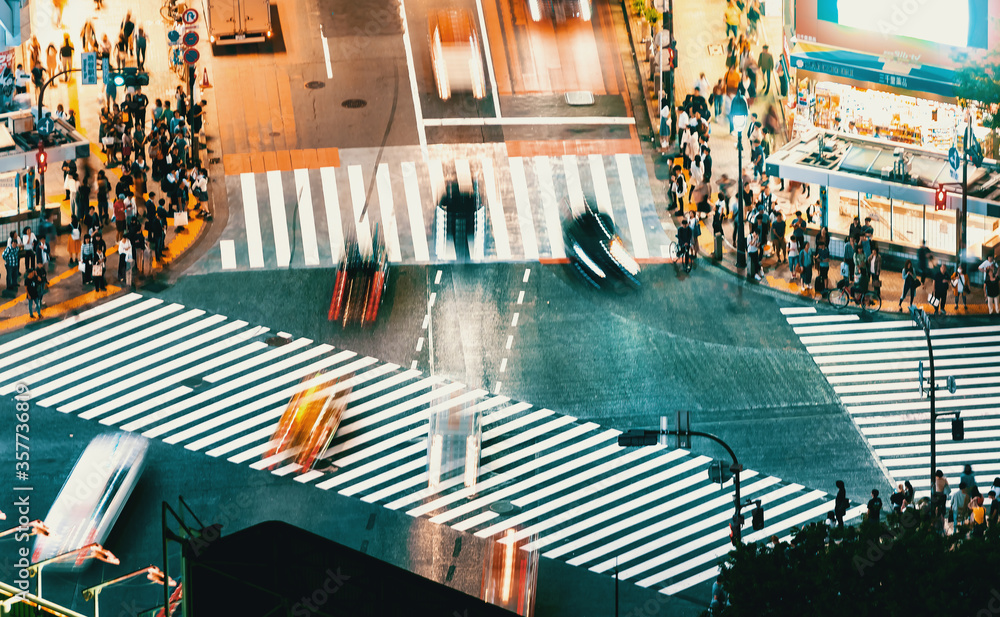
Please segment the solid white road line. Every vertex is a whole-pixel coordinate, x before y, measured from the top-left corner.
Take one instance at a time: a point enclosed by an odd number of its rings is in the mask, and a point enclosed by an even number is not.
[[[538,409],[517,419],[504,423],[482,433],[482,441],[484,444],[490,441],[496,437],[512,430],[520,429],[524,427],[538,422],[553,415],[554,412],[547,409]]]
[[[452,528],[458,531],[466,531],[501,516],[492,510],[487,510],[465,520],[452,526]]]
[[[320,26],[320,33],[322,46],[324,55],[327,74],[328,79],[333,79],[333,74],[331,57],[328,40],[324,32],[322,24]]]
[[[426,467],[426,451],[428,446],[424,443],[420,443],[378,460],[378,464],[375,468],[388,468],[384,472],[356,483],[338,491],[339,495],[352,496],[358,493],[371,490],[401,476],[405,477]],[[402,464],[395,461],[418,454],[425,454]]]
[[[925,335],[922,330],[914,327],[908,330],[901,330],[897,329],[881,331],[855,333],[851,334],[840,332],[833,335],[800,336],[801,341],[806,345],[860,341],[915,339],[925,340]],[[977,326],[973,327],[939,328],[931,330],[932,341],[954,336],[978,334],[995,334],[1000,333],[1000,326]]]
[[[603,156],[596,154],[592,154],[588,156],[592,178],[597,208],[601,212],[608,215],[614,223],[614,217],[612,203],[608,186],[606,173]]]
[[[306,266],[314,266],[320,264],[316,231],[309,173],[308,169],[296,169],[294,173],[296,188],[296,193],[298,197],[298,212]]]
[[[395,262],[401,261],[400,243],[398,235],[397,223],[394,211],[393,197],[388,164],[382,163],[377,167],[376,178],[376,185],[379,202],[383,232],[390,261]]]
[[[249,370],[253,367],[305,347],[313,342],[309,339],[304,338],[293,340],[289,343],[280,347],[270,349],[259,356],[255,356],[235,365],[229,366],[204,376],[203,380],[212,383],[227,379],[232,376]],[[252,337],[254,331],[250,330],[240,335],[241,340]]]
[[[434,219],[436,223],[435,234],[435,255],[438,260],[447,260],[447,232],[444,213],[441,208],[434,205]],[[445,182],[444,177],[443,164],[440,159],[433,159],[428,162],[428,174],[431,185],[432,199],[436,205],[444,195]]]
[[[424,160],[428,158],[426,134],[424,120],[422,114],[421,104],[416,72],[406,12],[405,0],[399,0],[399,13],[402,24],[402,36],[407,67],[410,84],[411,95],[414,108],[416,125],[418,138]]]
[[[269,202],[274,233],[276,259],[278,268],[287,268],[290,263],[290,247],[283,189],[280,171],[268,171],[266,175],[269,191]]]
[[[615,157],[620,179],[627,221],[629,226],[633,255],[637,258],[648,258],[649,254],[636,186],[631,164],[631,155],[618,153]]]
[[[926,340],[922,338],[918,340],[873,341],[869,340],[863,342],[839,343],[807,346],[807,351],[812,355],[850,352],[865,352],[879,350],[904,350],[921,349],[926,350]],[[935,351],[952,346],[960,346],[971,347],[979,345],[996,343],[1000,342],[1000,336],[981,336],[979,337],[952,337],[932,339]]]
[[[473,180],[470,162],[467,158],[456,158],[453,162],[455,173],[455,177],[462,192],[473,192]]]
[[[479,160],[482,168],[486,197],[497,255],[500,260],[511,260],[511,251],[504,210],[499,195],[493,160],[488,157],[483,157]]]
[[[536,260],[539,256],[538,244],[535,233],[533,216],[526,181],[523,158],[519,157],[510,157],[509,162],[512,184],[521,235],[524,258],[530,260]]]
[[[337,433],[342,436],[381,420],[361,416],[373,409],[377,409],[387,404],[420,390],[430,388],[444,380],[444,376],[433,376],[416,381],[401,388],[394,387],[399,383],[420,374],[418,370],[411,370],[399,374],[356,392],[352,392],[348,399],[349,405],[342,418],[340,431]],[[394,388],[383,395],[358,405],[352,405],[353,401],[370,396],[382,390],[381,385],[388,383],[387,388]]]
[[[263,248],[255,183],[255,175],[251,173],[243,173],[240,175],[243,198],[245,229],[247,237],[249,262],[251,268],[264,268]]]
[[[784,315],[792,315],[815,314],[817,309],[814,307],[781,307],[780,312]]]
[[[461,504],[431,518],[432,523],[446,523],[458,517],[463,516],[497,501],[516,494],[538,484],[555,478],[588,464],[616,454],[620,452],[618,445],[614,443],[594,452],[584,453],[588,449],[596,447],[617,437],[618,431],[608,431],[585,440],[579,444],[574,444],[563,451],[563,459],[568,459],[565,463],[539,473],[531,474],[528,478],[513,484],[505,484],[513,478],[523,474],[503,473],[478,484],[479,493],[497,487],[481,497]],[[500,487],[496,478],[503,478],[504,486]],[[473,493],[469,492],[464,497],[471,497]]]
[[[547,533],[525,546],[525,550],[541,549],[591,529],[595,531],[569,542],[560,544],[543,555],[549,557],[557,557],[589,545],[615,532],[615,528],[610,529],[605,523],[634,510],[643,511],[648,504],[656,503],[675,493],[685,495],[691,492],[697,495],[706,494],[717,489],[708,485],[693,491],[687,491],[690,487],[706,480],[707,476],[701,473],[688,473],[701,467],[712,460],[706,457],[697,457],[646,475],[594,500],[584,502],[564,513],[563,520],[580,520],[551,533]],[[657,462],[666,464],[682,457],[684,453],[676,450],[670,451],[663,450],[646,464]],[[525,528],[524,532],[540,533],[550,526],[538,524]],[[675,478],[679,479],[654,490],[647,490]],[[596,511],[593,516],[581,518],[585,513]],[[667,502],[663,507],[670,507],[671,502]]]
[[[546,156],[539,156],[533,158],[536,177],[538,182],[538,192],[546,225],[550,248],[550,257],[555,258],[565,258],[562,233],[562,223],[556,198],[550,158]]]
[[[52,336],[57,333],[139,300],[143,300],[142,304],[152,306],[163,304],[163,300],[153,299],[147,299],[137,293],[128,293],[98,305],[77,315],[72,315],[43,328],[27,332],[23,335],[0,345],[0,358],[6,359],[10,357],[13,350],[38,342],[38,345],[30,345],[26,351],[31,354],[38,354],[57,349],[65,345],[67,341],[75,337],[74,330],[58,337]],[[0,359],[0,366],[7,366],[15,361],[6,362]],[[112,322],[118,320],[111,315]],[[101,322],[105,322],[109,317],[105,317]],[[93,326],[89,324],[83,328]],[[26,352],[22,350],[19,354]]]
[[[509,417],[531,408],[531,404],[525,403],[514,403],[505,407],[495,410],[488,414],[484,414],[481,420],[481,425],[484,430],[490,425],[504,420]],[[566,415],[574,421],[577,419]]]
[[[235,246],[235,242],[232,240],[220,240],[221,265],[223,270],[232,270],[237,267]]]
[[[598,498],[604,503],[611,503],[621,499],[632,491],[643,490],[630,486],[642,481],[633,481],[633,478],[645,478],[657,468],[667,464],[682,456],[683,452],[676,450],[664,456],[648,448],[641,448],[626,453],[618,459],[614,467],[625,465],[624,469],[613,476],[585,484],[581,487],[560,497],[541,501],[544,497],[579,483],[572,478],[559,484],[560,488],[553,490],[551,486],[538,492],[534,501],[537,505],[514,516],[505,518],[504,524],[521,528],[504,542],[516,542],[556,525],[563,525],[599,505],[590,505],[592,494],[613,489],[613,498],[607,500],[608,494]],[[481,530],[474,535],[488,537],[503,530],[494,527]],[[553,510],[574,505],[578,507],[561,511],[550,517],[541,520],[542,515]],[[523,497],[511,502],[522,508],[534,503]],[[531,520],[541,519],[536,525],[526,526]]]
[[[558,416],[550,421],[527,430],[523,430],[508,438],[498,441],[482,449],[482,459],[485,460],[493,456],[500,454],[508,449],[552,432],[563,427],[573,424],[573,420],[567,421],[563,416]],[[491,436],[491,440],[508,433],[507,424],[503,424],[495,430],[501,431]],[[484,436],[483,443],[488,443]]]
[[[353,208],[352,222],[356,230],[356,236],[361,254],[370,254],[373,246],[372,233],[369,214],[365,209],[366,191],[362,169],[360,165],[349,165],[348,170],[348,175]]]
[[[327,218],[327,225],[332,257],[335,263],[339,262],[344,252],[344,238],[336,176],[336,168],[330,167],[322,167],[320,172],[325,210]]]
[[[422,212],[422,207],[416,168],[415,164],[411,162],[404,162],[400,165],[403,179],[411,236],[413,243],[415,259],[419,263],[425,263],[430,261],[427,242],[427,230],[424,224]]]
[[[494,71],[491,50],[485,22],[483,7],[481,0],[476,0],[478,18],[488,73],[490,81],[496,116],[497,120],[502,117],[499,101],[499,97],[498,88]]]
[[[808,316],[792,317],[788,317],[787,321],[790,325],[824,323],[844,322],[857,321],[861,318],[856,314],[851,313],[849,314],[821,314]]]
[[[564,155],[562,158],[566,183],[567,185],[570,206],[574,215],[582,213],[585,208],[585,199],[583,194],[579,171],[578,161],[576,155]]]
[[[635,125],[635,119],[631,117],[599,116],[593,117],[566,116],[546,117],[520,117],[487,118],[428,118],[423,121],[426,126],[538,126],[542,125],[553,126],[631,125]]]
[[[506,468],[523,459],[529,459],[529,464],[534,462],[534,457],[549,449],[556,448],[559,444],[575,440],[599,427],[592,423],[584,423],[563,431],[532,445],[520,448],[500,458],[483,465],[481,469],[481,477],[498,470]],[[443,493],[462,484],[462,478],[456,478],[442,482],[437,488],[414,492],[403,496],[385,506],[390,509],[396,510],[418,502],[426,501],[432,497]]]
[[[910,321],[863,322],[858,320],[851,323],[846,323],[834,325],[802,326],[793,328],[794,332],[799,335],[810,334],[818,334],[831,332],[860,331],[881,330],[894,328],[905,329],[914,327]]]

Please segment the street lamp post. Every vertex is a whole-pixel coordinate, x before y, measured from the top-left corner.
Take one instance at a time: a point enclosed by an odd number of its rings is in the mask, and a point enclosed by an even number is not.
[[[744,226],[743,179],[742,156],[743,151],[742,136],[747,120],[749,111],[746,99],[738,92],[731,105],[731,120],[737,133],[738,171],[737,217],[735,223],[737,227],[737,245],[736,268],[741,269],[746,268],[746,242]]]
[[[83,590],[82,594],[85,600],[94,599],[95,605],[95,617],[99,617],[99,594],[104,588],[135,577],[145,573],[148,579],[152,582],[160,584],[165,584],[171,587],[175,587],[177,582],[165,576],[159,568],[151,565],[147,567],[108,581],[103,582],[95,586]]]
[[[113,565],[117,565],[121,562],[112,553],[97,543],[92,543],[67,552],[38,562],[29,566],[29,573],[33,572],[38,577],[36,597],[42,598],[42,570],[45,565],[86,551],[94,551],[85,558],[96,558]]]

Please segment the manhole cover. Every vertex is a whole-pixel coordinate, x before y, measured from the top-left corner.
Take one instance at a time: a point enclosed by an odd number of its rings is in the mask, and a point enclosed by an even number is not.
[[[347,99],[341,103],[342,107],[350,109],[356,109],[365,107],[367,105],[367,101],[360,99]]]
[[[279,132],[271,132],[270,135],[272,137],[276,137],[281,135],[281,133]]]
[[[201,377],[192,377],[182,381],[181,385],[192,389],[202,385],[203,381]]]
[[[221,158],[215,157],[209,159],[209,163],[212,164],[218,164],[221,162]]]
[[[498,514],[508,514],[513,512],[518,508],[508,501],[497,501],[490,505],[490,510]]]
[[[325,87],[325,82],[317,81],[312,81],[304,83],[306,88],[315,90],[317,89],[321,89]]]
[[[142,290],[154,293],[158,293],[163,291],[169,288],[169,285],[156,281],[151,281],[141,286]]]
[[[285,345],[289,343],[291,339],[278,336],[266,338],[265,342],[268,346],[279,347]]]

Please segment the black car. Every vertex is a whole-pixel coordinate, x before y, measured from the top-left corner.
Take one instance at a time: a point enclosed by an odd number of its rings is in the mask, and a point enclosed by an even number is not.
[[[567,256],[575,269],[588,281],[596,287],[624,283],[632,287],[639,287],[640,266],[626,250],[609,214],[597,212],[589,203],[582,213],[578,214],[567,224],[564,235]]]
[[[355,237],[348,239],[345,245],[345,253],[339,262],[334,289],[328,316],[329,321],[340,321],[344,327],[354,323],[364,326],[373,325],[377,319],[379,310],[389,278],[389,262],[381,233],[376,229],[372,244],[371,254],[363,254]]]
[[[453,181],[446,186],[445,194],[440,198],[438,205],[444,213],[446,234],[453,238],[457,259],[462,260],[468,260],[469,240],[474,240],[477,233],[481,233],[477,223],[480,210],[483,204],[479,191],[478,183],[473,182],[472,192],[462,191],[457,181]]]

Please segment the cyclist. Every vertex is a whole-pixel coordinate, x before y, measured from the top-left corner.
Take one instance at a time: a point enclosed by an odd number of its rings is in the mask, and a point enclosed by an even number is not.
[[[691,229],[688,225],[688,220],[685,218],[681,220],[681,226],[678,230],[677,235],[677,240],[681,254],[686,262],[691,259],[691,246],[693,234]]]

